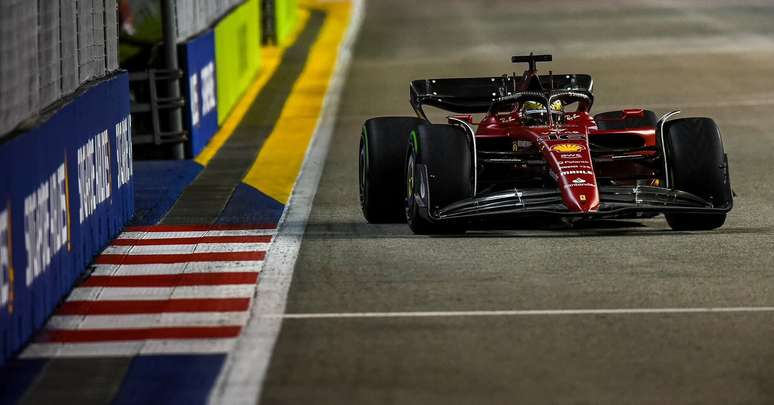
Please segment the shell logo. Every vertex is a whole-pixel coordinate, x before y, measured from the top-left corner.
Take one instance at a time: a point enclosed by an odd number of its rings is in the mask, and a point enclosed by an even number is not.
[[[552,146],[551,149],[552,151],[560,153],[576,153],[585,150],[585,147],[581,145],[575,144],[564,143],[562,144],[557,144]]]

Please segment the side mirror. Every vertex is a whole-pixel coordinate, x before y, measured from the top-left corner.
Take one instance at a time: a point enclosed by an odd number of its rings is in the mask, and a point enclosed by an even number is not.
[[[454,118],[454,119],[461,120],[469,124],[473,124],[473,116],[471,115],[454,115],[449,117],[450,121],[449,123],[451,124],[451,119]]]

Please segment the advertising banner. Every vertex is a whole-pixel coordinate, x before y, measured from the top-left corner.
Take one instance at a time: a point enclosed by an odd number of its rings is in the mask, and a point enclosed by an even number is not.
[[[0,144],[0,364],[20,349],[44,323],[59,302],[71,289],[91,261],[120,230],[133,214],[133,178],[128,74],[120,73],[88,89],[54,114],[40,126]]]
[[[222,124],[241,96],[252,82],[260,66],[260,9],[258,0],[248,0],[216,24],[215,31],[215,42],[218,112],[218,122]]]
[[[275,4],[276,34],[278,43],[282,44],[286,43],[287,39],[294,28],[297,20],[297,12],[298,8],[297,4],[297,0],[275,0]]]
[[[189,156],[195,157],[206,145],[218,129],[217,88],[215,58],[215,37],[213,31],[209,30],[204,33],[183,44],[184,59],[185,63],[184,69],[187,77],[186,86],[188,105],[186,116],[187,126],[189,133]]]

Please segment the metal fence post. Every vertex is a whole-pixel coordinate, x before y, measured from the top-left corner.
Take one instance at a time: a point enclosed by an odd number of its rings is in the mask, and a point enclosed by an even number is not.
[[[261,20],[262,26],[261,30],[262,34],[261,43],[264,45],[277,45],[279,41],[278,40],[277,32],[276,9],[275,0],[261,0]]]
[[[162,0],[162,15],[165,67],[170,70],[179,70],[177,54],[177,35],[175,16],[175,8],[174,0]],[[177,133],[182,131],[182,113],[180,108],[174,108],[169,111],[169,118],[170,131]],[[170,80],[168,83],[168,92],[167,97],[174,98],[180,98],[180,87],[179,80]],[[181,142],[174,146],[174,158],[180,160],[185,158],[184,144]]]

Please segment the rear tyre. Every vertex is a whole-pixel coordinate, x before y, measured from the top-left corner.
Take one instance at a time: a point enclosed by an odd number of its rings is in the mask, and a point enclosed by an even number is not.
[[[633,128],[654,128],[659,120],[653,111],[647,110],[643,110],[640,116],[628,115],[622,110],[601,113],[594,116],[594,121],[596,122],[598,130],[619,130]]]
[[[359,191],[361,208],[365,218],[370,223],[400,223],[405,221],[404,204],[404,162],[406,147],[410,132],[427,121],[412,117],[381,117],[367,120],[363,126],[359,149]]]
[[[408,225],[415,234],[438,234],[463,233],[465,229],[462,224],[440,224],[430,221],[430,209],[436,210],[449,204],[473,196],[472,173],[473,168],[471,148],[468,135],[461,128],[450,125],[437,124],[420,125],[409,137],[406,157],[405,214]],[[421,181],[420,165],[426,166],[429,182],[429,190],[424,187]],[[417,196],[424,196],[429,192],[430,207],[418,205]]]
[[[714,207],[730,207],[733,201],[728,170],[727,160],[722,143],[720,131],[715,122],[709,118],[685,118],[668,121],[665,125],[665,153],[669,163],[672,189],[690,192],[712,203]],[[718,228],[725,223],[726,213],[714,214],[694,214],[668,213],[664,215],[672,230],[708,230]]]

